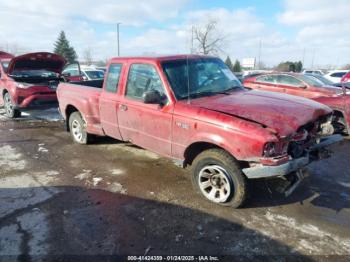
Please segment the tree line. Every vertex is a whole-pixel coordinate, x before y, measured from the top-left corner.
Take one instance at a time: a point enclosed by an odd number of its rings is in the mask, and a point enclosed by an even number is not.
[[[225,37],[218,35],[216,28],[217,23],[214,21],[210,21],[208,24],[202,27],[195,27],[193,30],[194,35],[194,39],[198,45],[195,52],[206,55],[213,54],[211,55],[216,55],[220,52],[222,43],[224,41]],[[61,31],[58,38],[54,44],[54,53],[61,55],[70,63],[77,61],[78,57],[76,52],[68,40],[64,31]],[[272,69],[277,71],[292,72],[301,72],[303,68],[303,65],[301,61],[294,62],[286,61],[287,62],[282,62]],[[233,64],[230,56],[227,56],[225,63],[232,72],[242,72],[243,69],[239,61],[237,58]],[[91,50],[87,49],[84,53],[84,57],[87,63],[92,64],[92,57]],[[259,69],[267,69],[263,68],[259,65]]]

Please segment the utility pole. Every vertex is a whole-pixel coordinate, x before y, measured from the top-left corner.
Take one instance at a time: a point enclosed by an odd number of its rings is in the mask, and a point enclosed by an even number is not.
[[[117,23],[117,37],[118,51],[118,58],[120,55],[120,44],[119,31],[119,27],[121,23],[119,23],[121,22]]]
[[[303,68],[305,68],[305,65],[304,67],[305,64],[304,65],[305,60],[305,46],[303,49],[302,62]]]
[[[314,65],[315,53],[315,48],[313,49],[312,60],[312,64],[311,69],[314,69]]]
[[[191,31],[191,54],[195,53],[194,52],[194,27],[192,24]]]
[[[262,42],[261,38],[259,42],[259,46],[258,61],[258,69],[260,69],[261,59],[261,50],[262,46]]]

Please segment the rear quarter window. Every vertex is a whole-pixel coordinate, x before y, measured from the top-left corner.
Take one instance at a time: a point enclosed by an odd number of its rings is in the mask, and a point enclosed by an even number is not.
[[[106,81],[106,85],[105,89],[107,92],[116,93],[118,90],[120,75],[122,67],[122,64],[111,64],[108,71]]]

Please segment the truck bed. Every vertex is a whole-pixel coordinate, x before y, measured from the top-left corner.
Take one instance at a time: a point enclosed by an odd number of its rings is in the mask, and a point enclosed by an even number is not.
[[[60,83],[57,89],[57,95],[59,99],[59,105],[61,112],[62,116],[67,120],[67,115],[69,115],[69,110],[78,111],[84,116],[87,123],[89,123],[87,127],[89,131],[95,131],[91,133],[96,133],[96,126],[100,125],[99,99],[102,92],[102,88],[100,86],[103,80],[99,81],[94,80],[92,81],[77,82],[67,83]]]

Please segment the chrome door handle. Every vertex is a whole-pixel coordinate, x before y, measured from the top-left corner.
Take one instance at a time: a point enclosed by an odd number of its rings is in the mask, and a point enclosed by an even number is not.
[[[125,105],[121,104],[119,107],[121,111],[127,111],[128,107]]]

